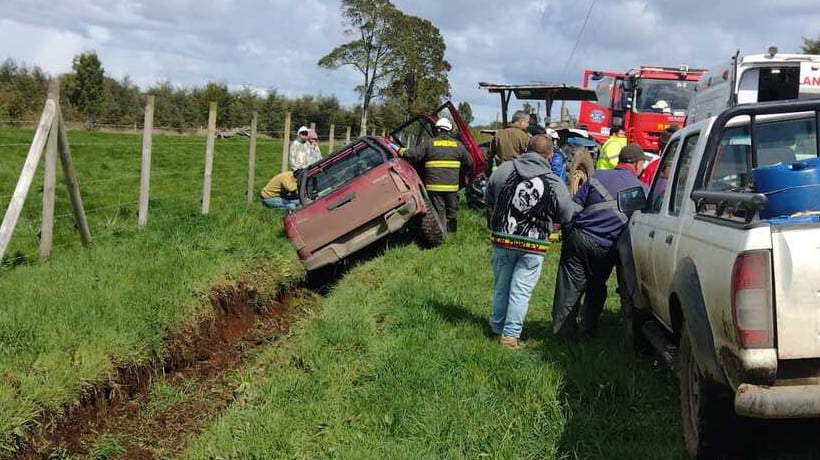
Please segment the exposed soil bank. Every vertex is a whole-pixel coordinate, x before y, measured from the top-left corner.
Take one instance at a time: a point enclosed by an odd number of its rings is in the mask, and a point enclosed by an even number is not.
[[[166,340],[166,358],[146,366],[119,368],[111,383],[86,397],[78,406],[69,409],[59,418],[45,420],[27,437],[25,449],[12,456],[19,459],[65,458],[76,455],[97,458],[115,458],[133,460],[169,458],[180,453],[187,438],[201,430],[205,423],[232,402],[236,388],[232,371],[239,369],[254,351],[272,344],[286,335],[291,322],[308,305],[315,303],[317,297],[309,291],[296,288],[273,299],[265,299],[254,289],[240,282],[235,286],[215,288],[210,295],[210,302],[214,309],[214,316],[189,330]]]

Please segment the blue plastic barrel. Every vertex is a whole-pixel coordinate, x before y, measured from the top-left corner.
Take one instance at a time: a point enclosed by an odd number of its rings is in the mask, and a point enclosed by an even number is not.
[[[760,215],[762,219],[766,219],[787,216],[800,212],[820,211],[820,158],[811,158],[811,159],[795,161],[790,163],[782,163],[754,168],[752,174],[755,191],[766,195],[768,199],[766,208],[761,211]]]

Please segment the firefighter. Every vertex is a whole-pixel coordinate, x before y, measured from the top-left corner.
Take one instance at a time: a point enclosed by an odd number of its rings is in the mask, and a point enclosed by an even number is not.
[[[618,159],[621,149],[627,145],[627,140],[624,129],[621,124],[615,121],[612,128],[612,134],[604,143],[601,147],[596,166],[596,170],[613,169],[618,163]]]
[[[411,162],[418,166],[423,173],[423,180],[432,204],[442,221],[446,223],[448,231],[455,232],[457,228],[458,196],[460,173],[462,169],[471,172],[473,167],[472,159],[466,149],[460,141],[451,137],[452,123],[446,118],[440,118],[435,124],[436,136],[431,139],[427,139],[414,148],[408,149],[404,152],[404,156]]]

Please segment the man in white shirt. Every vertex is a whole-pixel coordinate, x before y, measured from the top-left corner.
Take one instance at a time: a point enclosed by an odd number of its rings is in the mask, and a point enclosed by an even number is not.
[[[311,163],[310,161],[311,147],[307,140],[308,136],[309,130],[306,126],[301,126],[297,131],[297,139],[294,140],[289,149],[289,157],[290,169],[295,170],[303,169]]]

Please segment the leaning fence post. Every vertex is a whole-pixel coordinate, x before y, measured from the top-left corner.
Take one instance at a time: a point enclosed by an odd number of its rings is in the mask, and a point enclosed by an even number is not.
[[[203,185],[203,193],[201,214],[208,214],[210,205],[211,180],[213,165],[214,145],[217,103],[211,101],[209,110],[208,129],[206,144],[205,161],[205,167]]]
[[[1,261],[23,207],[25,199],[30,187],[46,142],[55,113],[55,102],[49,98],[46,103],[19,178],[2,223],[0,227],[0,259]]]
[[[290,140],[291,120],[291,113],[287,111],[285,119],[283,135],[283,142],[282,165],[282,173],[288,169]]]
[[[252,114],[250,141],[248,163],[247,197],[247,201],[248,203],[252,202],[253,198],[254,189],[255,167],[256,133],[257,133],[257,120],[258,116],[255,110]]]
[[[75,219],[75,223],[83,245],[87,247],[91,244],[91,237],[87,219],[84,209],[77,179],[76,171],[73,165],[73,160],[71,156],[66,129],[59,104],[57,105],[55,115],[58,119],[59,127],[59,139],[58,149],[60,157],[67,190]]]
[[[138,216],[138,227],[146,226],[147,220],[149,197],[152,144],[153,114],[154,108],[154,95],[148,95],[145,108],[142,144],[142,152],[139,201]]]

